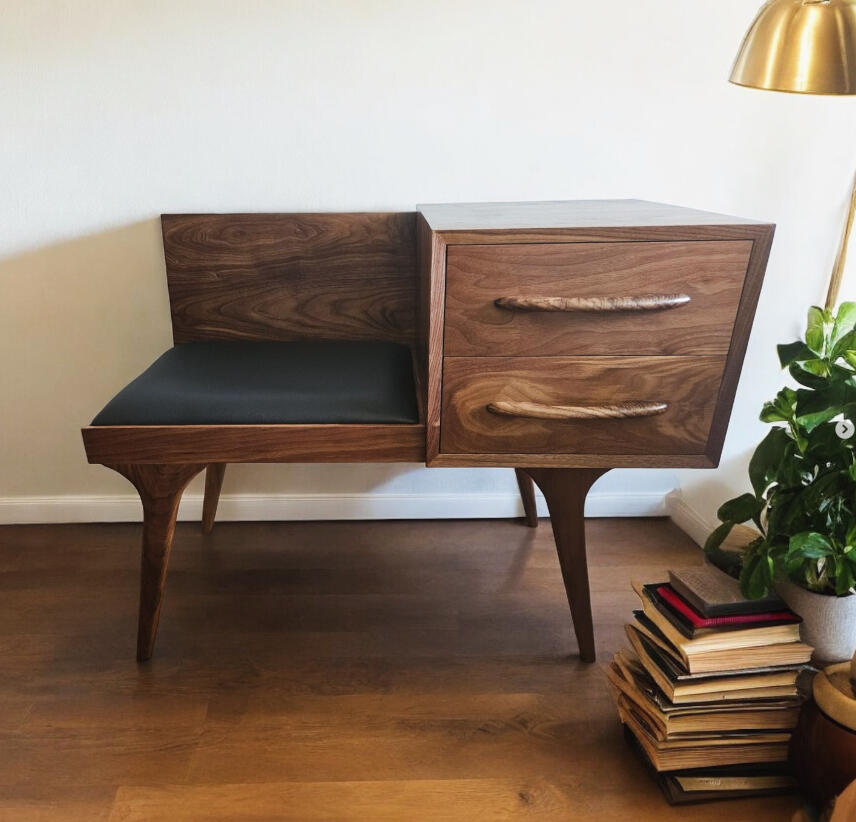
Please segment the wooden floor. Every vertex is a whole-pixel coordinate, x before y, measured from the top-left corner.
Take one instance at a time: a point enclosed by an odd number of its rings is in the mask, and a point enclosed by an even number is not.
[[[788,821],[797,801],[783,798],[671,809],[623,741],[599,665],[585,666],[578,659],[548,521],[534,532],[513,521],[221,524],[206,538],[193,523],[178,527],[155,659],[139,667],[134,661],[139,525],[8,526],[0,529],[0,815],[2,822],[260,820],[571,820],[582,822],[714,820]],[[634,604],[630,578],[656,580],[670,566],[699,562],[699,551],[672,524],[657,520],[589,520],[589,551],[600,661],[622,644],[622,625]]]

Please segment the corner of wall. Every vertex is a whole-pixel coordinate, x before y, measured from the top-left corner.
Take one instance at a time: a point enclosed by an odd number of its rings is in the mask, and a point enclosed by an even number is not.
[[[668,515],[672,522],[694,540],[698,545],[703,546],[708,536],[716,526],[689,504],[679,488],[671,492],[666,498],[666,507]]]

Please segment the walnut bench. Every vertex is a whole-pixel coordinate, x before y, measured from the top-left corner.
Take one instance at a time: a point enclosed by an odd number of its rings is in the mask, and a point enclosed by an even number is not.
[[[183,490],[195,475],[207,468],[202,528],[211,530],[227,462],[423,462],[429,465],[515,467],[528,524],[537,524],[533,479],[546,497],[582,660],[595,660],[583,517],[586,494],[596,479],[612,467],[714,467],[718,462],[774,230],[770,224],[639,201],[572,202],[445,205],[398,213],[163,215],[162,226],[174,346],[114,397],[82,432],[88,460],[114,469],[130,480],[139,492],[144,515],[137,659],[146,661],[153,652],[178,506]]]

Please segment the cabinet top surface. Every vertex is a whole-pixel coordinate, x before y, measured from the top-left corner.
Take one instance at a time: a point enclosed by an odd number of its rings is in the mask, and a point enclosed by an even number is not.
[[[432,229],[436,231],[517,230],[567,228],[605,228],[683,226],[754,225],[765,224],[760,221],[641,200],[624,199],[620,200],[592,200],[486,203],[428,204],[417,206]]]

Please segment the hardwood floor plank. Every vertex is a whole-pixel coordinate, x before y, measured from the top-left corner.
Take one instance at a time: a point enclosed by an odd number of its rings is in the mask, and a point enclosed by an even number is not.
[[[601,783],[594,795],[581,800],[578,786],[571,778],[562,783],[526,778],[522,779],[468,779],[355,782],[293,782],[196,786],[166,786],[155,788],[120,788],[108,822],[233,822],[269,820],[308,822],[335,820],[339,822],[396,822],[421,819],[443,822],[478,819],[487,822],[511,820],[573,820],[577,822],[637,822],[644,819],[675,820],[692,818],[693,822],[720,822],[724,817],[736,820],[757,820],[757,801],[740,801],[722,805],[694,806],[688,815],[687,808],[668,808],[652,784],[641,783],[632,798],[616,791],[614,786]],[[788,819],[794,803],[786,799],[768,799],[765,803],[770,819]]]
[[[157,655],[142,667],[134,662],[139,525],[4,526],[0,532],[0,818],[12,822],[259,820],[557,820],[657,822],[691,818],[668,805],[624,741],[600,666],[582,665],[569,629],[565,596],[550,528],[527,529],[515,521],[220,523],[210,536],[201,536],[197,523],[178,524]],[[605,659],[624,642],[622,626],[635,604],[630,578],[661,579],[669,566],[701,562],[701,554],[679,530],[659,520],[589,520],[589,561],[598,653]],[[729,818],[757,822],[787,819],[798,801],[791,797],[695,807],[691,819],[703,822]]]

